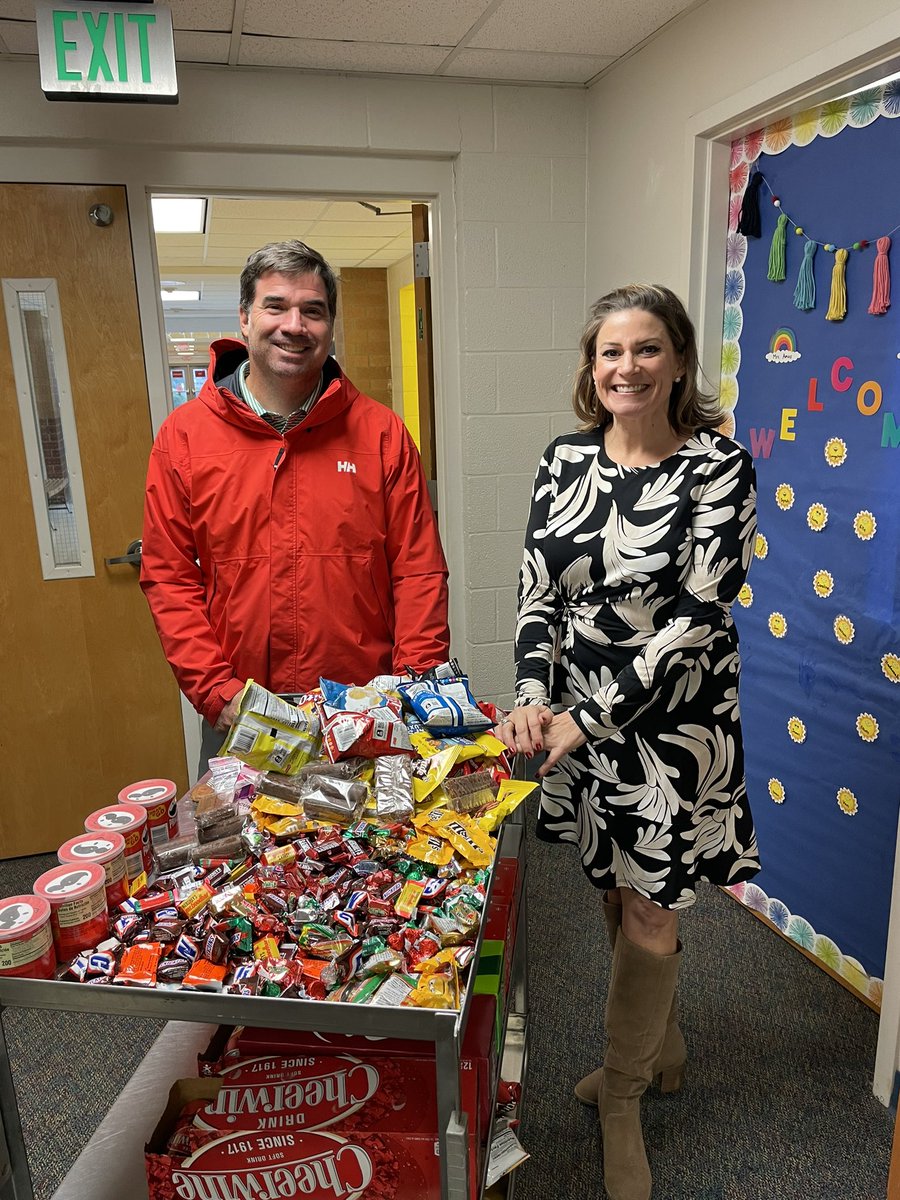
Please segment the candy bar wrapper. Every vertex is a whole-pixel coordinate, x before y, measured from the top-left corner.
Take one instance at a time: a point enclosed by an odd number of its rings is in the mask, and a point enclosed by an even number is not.
[[[444,816],[433,822],[432,827],[438,835],[447,839],[456,851],[475,867],[483,867],[489,865],[493,859],[494,845],[490,836],[464,815],[446,811]]]
[[[452,745],[415,765],[412,784],[413,796],[416,804],[421,804],[445,781],[459,761],[463,747],[458,745]]]
[[[308,819],[335,824],[346,825],[358,819],[364,810],[368,796],[368,790],[365,784],[322,775],[310,775],[304,780],[303,802],[304,814]]]
[[[464,775],[457,775],[444,781],[443,790],[448,799],[450,807],[457,813],[469,813],[494,802],[497,790],[490,771],[483,770]]]
[[[415,988],[408,997],[408,1003],[416,1006],[437,1009],[454,1009],[459,1007],[459,976],[455,963],[450,963],[449,970],[431,972],[423,975]]]
[[[363,779],[367,778],[366,772],[371,771],[372,765],[371,760],[358,755],[343,758],[335,763],[324,759],[317,760],[301,767],[297,774],[298,787],[302,788],[303,782],[308,775],[322,775],[350,780],[358,778]]]
[[[406,844],[405,853],[409,856],[433,866],[447,866],[453,857],[453,847],[445,840],[437,835],[424,832]]]
[[[244,816],[236,810],[232,803],[228,802],[209,810],[204,813],[196,815],[195,819],[198,841],[204,844],[239,833],[243,824]]]
[[[502,821],[522,803],[540,785],[536,782],[513,780],[502,780],[495,801],[481,814],[475,818],[475,822],[485,833],[494,833]]]
[[[380,756],[375,759],[374,774],[375,811],[378,819],[389,824],[404,822],[410,818],[414,810],[413,800],[414,788],[411,760],[406,756]]]
[[[162,944],[145,941],[128,947],[123,951],[118,973],[113,980],[114,983],[142,987],[155,988],[157,983],[157,971],[163,948]]]

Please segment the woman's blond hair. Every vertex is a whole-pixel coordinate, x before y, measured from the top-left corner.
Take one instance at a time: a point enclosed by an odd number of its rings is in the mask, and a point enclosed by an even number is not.
[[[606,294],[593,304],[580,341],[580,360],[573,388],[573,407],[585,430],[603,429],[611,423],[613,417],[602,404],[597,394],[593,373],[598,332],[610,315],[631,310],[645,311],[657,317],[664,324],[676,353],[682,360],[684,369],[680,381],[674,383],[670,397],[668,414],[670,426],[678,436],[689,436],[702,426],[719,426],[724,416],[716,396],[702,392],[698,386],[699,360],[695,330],[682,302],[671,290],[660,285],[630,284]]]

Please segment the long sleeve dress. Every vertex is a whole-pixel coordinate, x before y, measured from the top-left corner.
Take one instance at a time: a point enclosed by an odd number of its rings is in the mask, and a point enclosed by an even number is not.
[[[540,462],[534,487],[520,580],[516,646],[518,704],[545,703],[568,710],[589,741],[564,757],[543,781],[537,831],[544,840],[577,843],[587,877],[597,888],[629,887],[667,909],[691,906],[698,879],[726,885],[748,879],[759,870],[756,839],[746,794],[738,696],[740,666],[737,634],[729,611],[747,575],[756,532],[755,475],[752,460],[745,448],[710,429],[700,429],[677,452],[657,465],[627,468],[608,459],[602,431],[568,434],[554,440]]]

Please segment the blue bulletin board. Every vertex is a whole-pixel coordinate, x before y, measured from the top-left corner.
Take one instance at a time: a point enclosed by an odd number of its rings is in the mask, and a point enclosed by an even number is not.
[[[751,574],[735,608],[743,659],[742,700],[749,794],[759,833],[763,870],[754,882],[730,889],[873,1003],[880,1006],[900,799],[900,197],[900,87],[897,82],[824,105],[751,134],[733,144],[721,384],[722,401],[733,410],[736,437],[753,452],[759,483],[759,532]],[[737,231],[752,222],[753,204],[741,208],[747,189],[758,196],[759,237]],[[895,303],[885,307],[885,270],[895,269]]]

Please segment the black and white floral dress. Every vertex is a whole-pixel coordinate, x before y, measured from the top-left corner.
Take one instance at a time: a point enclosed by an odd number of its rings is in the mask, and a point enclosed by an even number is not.
[[[746,794],[738,697],[739,669],[738,640],[729,609],[746,577],[756,532],[755,477],[752,459],[742,446],[710,429],[701,429],[677,452],[657,465],[624,468],[605,454],[603,432],[565,434],[551,443],[540,463],[535,482],[520,580],[516,646],[518,703],[548,702],[569,710],[589,742],[566,756],[543,782],[537,832],[543,840],[578,843],[585,872],[597,888],[629,887],[669,910],[692,905],[698,879],[727,885],[751,878],[759,869],[756,839]]]

